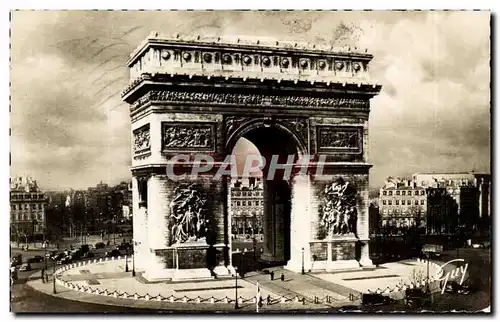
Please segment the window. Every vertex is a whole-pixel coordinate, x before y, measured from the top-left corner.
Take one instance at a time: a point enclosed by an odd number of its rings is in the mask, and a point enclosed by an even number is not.
[[[246,201],[242,201],[242,205],[245,206],[246,206]]]
[[[261,205],[264,205],[264,201],[262,199],[261,201]]]
[[[420,194],[420,195],[424,195],[425,193],[425,191],[423,189]]]
[[[392,200],[388,200],[388,205],[392,205]]]
[[[400,190],[396,191],[396,195],[400,195],[400,191],[398,191]]]
[[[418,205],[419,204],[417,199],[416,201],[415,199],[415,205]]]
[[[27,204],[25,204],[24,207],[24,209],[27,209],[25,210],[29,209],[29,205]]]
[[[401,203],[403,205],[405,205],[405,200],[402,200]],[[404,191],[403,190],[403,192],[404,192]]]
[[[426,204],[425,203],[425,200],[421,200],[420,203],[422,205]]]
[[[402,195],[406,195],[406,191],[402,191],[402,193],[401,191]]]
[[[395,200],[395,205],[399,205],[399,200]]]
[[[386,200],[384,200],[382,201],[383,205],[386,205]]]
[[[389,191],[389,196],[392,196],[392,191]]]
[[[13,212],[11,215],[11,221],[15,221],[15,216]]]
[[[40,213],[38,213],[37,218],[37,220],[41,221],[42,219],[42,214]]]
[[[238,202],[237,200],[237,206],[240,206],[241,205],[239,200]]]
[[[387,191],[383,191],[383,194],[384,196],[387,195]]]

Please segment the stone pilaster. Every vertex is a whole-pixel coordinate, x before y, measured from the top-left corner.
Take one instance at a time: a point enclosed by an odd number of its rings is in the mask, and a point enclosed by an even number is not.
[[[293,178],[291,192],[291,207],[290,230],[290,259],[285,267],[288,269],[297,272],[301,272],[303,265],[306,272],[311,268],[310,251],[310,246],[309,242],[311,238],[311,210],[312,206],[311,199],[312,195],[310,187],[310,179],[309,175],[298,175]]]
[[[146,270],[149,257],[149,249],[147,236],[148,232],[147,217],[147,208],[139,206],[140,198],[138,188],[138,181],[136,177],[133,177],[132,184],[133,213],[133,236],[135,251],[135,266],[137,271]]]

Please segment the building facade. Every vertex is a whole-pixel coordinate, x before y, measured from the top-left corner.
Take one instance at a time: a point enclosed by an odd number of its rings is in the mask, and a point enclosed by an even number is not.
[[[11,240],[19,240],[25,242],[36,241],[40,241],[44,239],[47,227],[46,208],[47,201],[45,196],[38,186],[37,182],[28,177],[17,177],[10,180],[10,228]]]
[[[389,177],[385,184],[380,190],[380,204],[381,228],[387,227],[391,232],[399,232],[400,228],[414,225],[425,228],[428,234],[455,234],[459,228],[471,231],[476,231],[489,226],[490,176],[483,174],[476,174],[472,172],[461,172],[459,173],[415,173],[411,179],[396,179]]]
[[[393,178],[389,177],[384,185],[380,190],[379,200],[380,224],[381,233],[398,234],[410,228],[424,228],[426,224],[427,200],[426,189],[422,187],[417,186],[413,180],[406,179]]]
[[[230,192],[230,207],[229,214],[231,218],[232,227],[231,231],[233,240],[248,241],[255,239],[258,241],[263,241],[263,210],[264,212],[263,186],[261,178],[250,178],[240,180],[236,179],[232,181]]]

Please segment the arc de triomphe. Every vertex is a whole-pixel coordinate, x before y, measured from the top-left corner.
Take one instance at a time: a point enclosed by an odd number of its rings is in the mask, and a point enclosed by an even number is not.
[[[132,148],[133,200],[133,222],[136,267],[147,280],[212,278],[232,274],[230,201],[228,194],[229,176],[217,177],[216,172],[224,166],[238,139],[243,137],[253,142],[266,159],[278,154],[282,160],[293,154],[292,164],[310,157],[306,172],[294,173],[289,179],[277,176],[272,180],[264,180],[264,251],[261,257],[264,261],[282,263],[289,269],[298,272],[302,269],[326,271],[370,266],[368,247],[368,178],[370,166],[367,157],[370,99],[380,92],[381,86],[370,81],[368,69],[372,56],[368,54],[309,45],[279,42],[269,43],[239,40],[163,38],[154,32],[133,52],[129,59],[130,83],[123,93],[123,99],[130,105]],[[211,169],[193,177],[177,179],[167,175],[167,167],[174,165],[175,174],[189,173],[198,155],[209,155],[213,160]],[[187,160],[175,159],[179,154],[193,156]],[[270,170],[264,167],[264,176]]]

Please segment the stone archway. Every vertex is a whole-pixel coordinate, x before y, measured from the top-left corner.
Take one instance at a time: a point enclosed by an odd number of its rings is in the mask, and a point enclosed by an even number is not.
[[[234,130],[234,134],[230,132],[226,145],[228,153],[232,150],[239,138],[245,138],[254,144],[264,159],[266,163],[262,169],[263,174],[264,200],[263,218],[264,228],[263,253],[261,259],[269,263],[286,264],[290,259],[291,242],[290,237],[292,203],[291,202],[291,176],[279,169],[270,174],[270,166],[274,156],[277,164],[284,165],[288,162],[295,163],[306,151],[303,143],[290,125],[296,120],[268,118],[251,118],[247,119],[241,118],[240,123]]]
[[[288,155],[294,155],[292,162],[296,167],[300,160],[309,159],[304,172],[300,171],[286,180],[266,180],[267,216],[275,219],[263,223],[267,247],[265,257],[286,262],[286,268],[299,272],[302,268],[331,270],[371,265],[368,255],[368,177],[370,166],[367,153],[370,99],[379,93],[381,86],[370,81],[368,70],[372,55],[355,52],[332,52],[330,48],[315,48],[298,45],[235,42],[171,39],[152,34],[132,55],[128,63],[131,80],[122,97],[130,104],[132,147],[134,238],[143,263],[144,277],[149,280],[160,279],[210,278],[231,273],[231,221],[227,197],[229,177],[216,175],[225,166],[232,147],[241,136],[254,142],[266,159],[273,155],[283,156],[279,163],[284,164]],[[192,173],[198,155],[206,155],[207,170],[193,176],[178,178],[179,174]],[[281,207],[270,209],[269,205],[281,202]],[[176,176],[169,175],[168,170],[173,168]],[[147,189],[147,193],[139,193],[139,187]],[[177,159],[180,154],[188,157],[183,160]],[[275,217],[276,213],[288,215]],[[142,201],[140,195],[148,196]]]

